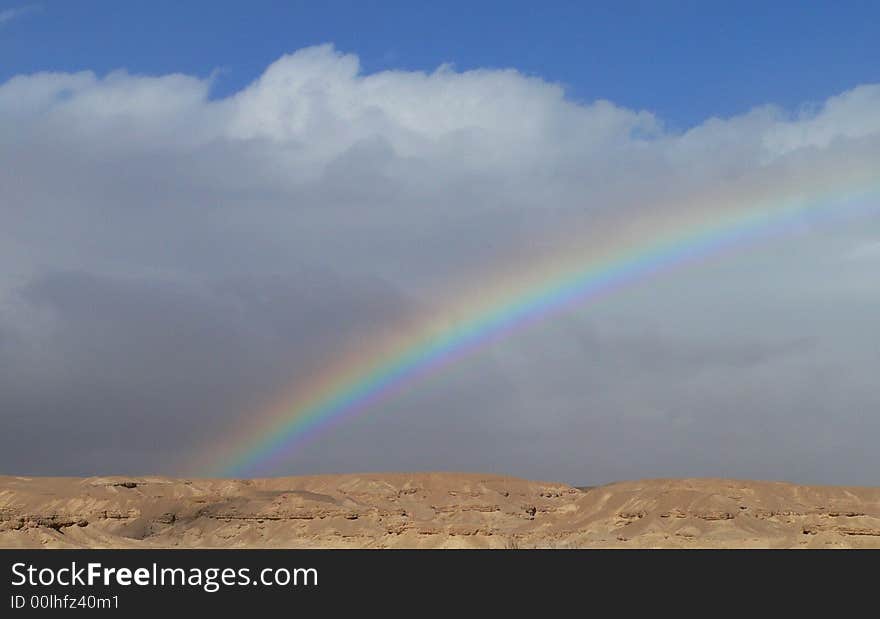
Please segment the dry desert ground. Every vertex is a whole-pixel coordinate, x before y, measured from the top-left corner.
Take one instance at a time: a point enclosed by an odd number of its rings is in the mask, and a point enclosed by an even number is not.
[[[91,548],[537,548],[823,548],[880,547],[880,488],[794,485],[790,483],[715,479],[659,479],[622,482],[588,488],[484,474],[443,473],[352,474],[239,480],[144,477],[45,478],[37,477],[0,477],[0,547]]]

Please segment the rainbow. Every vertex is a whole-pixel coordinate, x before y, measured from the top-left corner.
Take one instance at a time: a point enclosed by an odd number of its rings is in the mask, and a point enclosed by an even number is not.
[[[655,209],[638,217],[628,226],[617,220],[618,233],[598,235],[547,258],[487,279],[490,284],[458,297],[458,301],[412,327],[404,325],[396,335],[367,344],[303,384],[299,382],[270,410],[243,420],[242,427],[221,446],[213,445],[205,457],[211,461],[208,467],[197,467],[218,476],[243,476],[271,470],[299,446],[332,427],[375,406],[423,378],[489,344],[561,312],[663,272],[738,247],[783,235],[806,225],[813,226],[877,213],[878,185],[872,169],[859,173],[837,171],[834,182],[813,178],[786,182],[784,190],[740,192],[723,200],[712,196],[700,196],[668,215],[669,209]]]

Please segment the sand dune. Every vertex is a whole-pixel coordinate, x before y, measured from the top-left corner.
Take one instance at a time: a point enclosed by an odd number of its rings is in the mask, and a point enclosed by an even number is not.
[[[710,479],[664,479],[622,482],[583,490],[563,484],[479,474],[443,473],[393,474],[356,474],[240,480],[176,479],[157,477],[30,478],[0,476],[0,547],[256,548],[261,547],[296,548],[694,548],[717,547],[825,548],[880,547],[880,488],[817,486],[801,486],[788,483]]]

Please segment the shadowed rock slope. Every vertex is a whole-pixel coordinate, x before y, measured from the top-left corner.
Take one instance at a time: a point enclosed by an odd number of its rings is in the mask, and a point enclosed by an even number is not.
[[[880,488],[803,486],[786,483],[708,479],[663,479],[623,482],[587,489],[492,475],[450,473],[386,474],[356,474],[240,480],[186,479],[151,477],[36,478],[0,476],[0,547],[125,547],[428,548],[694,548],[717,547],[829,548],[880,547]]]

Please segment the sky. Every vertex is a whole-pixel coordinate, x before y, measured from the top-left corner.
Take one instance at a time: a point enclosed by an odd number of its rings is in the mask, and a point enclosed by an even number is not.
[[[766,197],[780,202],[812,187],[838,187],[852,170],[872,170],[880,161],[880,43],[872,31],[880,12],[875,3],[548,3],[433,3],[0,2],[0,417],[0,474],[188,474],[192,459],[230,441],[281,398],[372,338],[392,337],[429,315],[454,321],[462,298],[574,246],[585,248],[680,215],[685,204],[710,220],[722,205]],[[801,222],[785,235],[639,283],[501,340],[299,447],[265,474],[406,470],[477,470],[588,485],[629,478],[695,476],[783,479],[804,483],[878,484],[880,316],[880,222],[873,216],[854,222]]]
[[[446,62],[460,70],[509,67],[565,86],[569,98],[588,102],[604,98],[627,108],[650,110],[676,129],[685,129],[713,116],[725,117],[746,112],[755,105],[772,103],[791,108],[820,100],[860,83],[880,81],[876,27],[880,9],[875,2],[804,3],[791,1],[767,2],[644,1],[596,2],[561,1],[545,3],[487,0],[480,2],[369,1],[279,2],[270,0],[197,2],[158,0],[147,3],[122,3],[112,0],[47,1],[30,3],[3,0],[0,11],[21,11],[18,18],[5,24],[0,42],[0,81],[22,72],[92,70],[101,75],[118,68],[153,75],[179,72],[204,78],[215,75],[211,96],[225,96],[246,86],[282,55],[304,47],[326,43],[358,55],[365,73],[394,69],[429,71]]]

